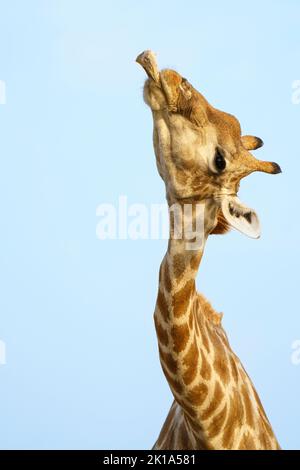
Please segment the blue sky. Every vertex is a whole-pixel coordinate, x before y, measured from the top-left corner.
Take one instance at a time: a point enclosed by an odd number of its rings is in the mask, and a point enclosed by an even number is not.
[[[166,247],[165,240],[123,240],[101,241],[96,238],[96,207],[103,202],[116,204],[120,195],[126,195],[130,203],[160,203],[164,201],[164,189],[155,167],[151,138],[151,117],[142,100],[143,71],[134,63],[135,56],[147,47],[156,50],[161,67],[175,67],[216,106],[239,117],[245,133],[262,136],[266,146],[256,153],[259,158],[279,162],[284,174],[275,177],[259,174],[250,176],[241,186],[241,200],[258,210],[262,225],[262,239],[254,241],[233,232],[225,237],[210,237],[198,279],[198,287],[224,315],[224,324],[232,344],[253,379],[282,447],[300,449],[299,422],[300,367],[291,363],[292,343],[300,338],[299,293],[299,183],[300,171],[299,138],[300,106],[292,102],[292,83],[300,78],[300,5],[298,0],[272,0],[244,2],[234,1],[126,1],[0,1],[0,79],[6,83],[6,105],[0,105],[0,155],[1,255],[0,338],[6,345],[6,365],[0,365],[0,448],[11,448],[152,448],[171,402],[170,392],[160,369],[152,317],[156,296],[158,268]]]

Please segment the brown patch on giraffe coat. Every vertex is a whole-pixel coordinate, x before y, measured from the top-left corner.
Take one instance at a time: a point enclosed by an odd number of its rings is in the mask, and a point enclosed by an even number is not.
[[[263,417],[264,415],[265,419],[267,419],[264,411],[263,406],[259,397],[254,387],[252,388],[257,404],[258,404],[258,408],[260,408],[260,410],[263,414]]]
[[[257,449],[253,438],[249,432],[246,432],[243,436],[239,444],[238,449],[239,450],[255,450]]]
[[[273,431],[269,422],[266,416],[265,415],[264,426],[265,428],[267,433],[268,433],[269,436],[273,436],[273,434],[274,436]]]
[[[205,438],[201,438],[197,440],[197,449],[195,450],[214,450],[213,446],[207,441],[206,442]]]
[[[194,314],[192,310],[191,309],[189,316],[188,323],[191,330],[193,329],[194,321]]]
[[[183,375],[183,380],[185,384],[185,385],[189,385],[195,378],[197,373],[199,354],[199,352],[195,339],[194,339],[188,351],[184,357],[183,358],[183,364],[186,368],[186,369]]]
[[[174,295],[173,302],[174,316],[178,318],[186,313],[188,308],[191,296],[194,291],[195,287],[195,282],[192,278],[191,280],[189,280],[181,290]]]
[[[190,335],[188,325],[185,323],[181,325],[174,325],[171,330],[171,333],[173,341],[173,348],[176,353],[178,353],[184,350],[187,344]]]
[[[251,400],[251,396],[247,387],[243,384],[241,388],[242,397],[245,410],[246,417],[246,421],[249,426],[252,427],[254,426],[253,406]]]
[[[231,428],[228,427],[226,422],[224,429],[222,441],[222,447],[227,450],[232,449],[233,445],[236,428],[235,427]],[[228,422],[228,417],[227,420]]]
[[[196,253],[195,255],[191,257],[190,262],[190,266],[192,270],[196,270],[198,269],[202,254],[200,253]]]
[[[208,339],[206,324],[206,319],[203,318],[201,310],[201,301],[200,299],[201,295],[197,294],[195,301],[193,305],[193,309],[195,324],[195,330],[198,338],[200,335],[200,330],[201,332],[201,341],[203,345],[208,353],[210,352],[209,340]]]
[[[225,372],[225,363],[227,356],[228,346],[226,343],[226,338],[224,338],[220,337],[220,333],[218,331],[218,327],[216,327],[210,323],[207,323],[207,330],[208,336],[212,344],[214,352],[215,360],[215,362],[220,361],[219,368],[219,370],[224,376]],[[229,373],[228,370],[228,358],[227,361],[227,373]],[[222,364],[223,361],[224,367]],[[220,369],[224,369],[223,371]]]
[[[180,397],[176,397],[177,404],[178,403],[181,407],[183,412],[190,415],[187,417],[190,418],[189,421],[192,420],[197,420],[197,411],[193,405],[187,400],[185,391],[186,393],[185,387],[183,387],[184,392]]]
[[[235,383],[237,383],[238,379],[238,369],[235,361],[238,359],[234,356],[233,357],[233,353],[230,352],[229,357],[230,365],[231,369],[232,377]]]
[[[219,413],[214,417],[213,418],[209,426],[208,431],[208,438],[212,438],[218,435],[222,429],[223,428],[226,417],[227,411],[227,404],[225,403],[223,407]]]
[[[206,384],[202,383],[198,384],[193,389],[188,392],[187,397],[187,398],[193,405],[198,406],[202,405],[206,398],[208,393],[208,388]]]
[[[202,331],[203,333],[201,337],[203,346],[204,346],[208,354],[210,351],[210,350],[208,338],[206,333],[207,329],[204,325],[203,323],[202,326]]]
[[[198,417],[197,411],[194,406],[185,399],[183,399],[180,403],[185,414],[187,414],[189,419],[190,418],[194,419]]]
[[[234,439],[235,429],[242,424],[244,415],[244,411],[239,392],[236,388],[234,392],[230,398],[229,411],[226,423],[225,424],[222,443],[223,448],[228,449],[232,448],[233,443]]]
[[[216,381],[215,384],[214,395],[210,403],[206,409],[207,410],[204,410],[202,414],[202,418],[203,420],[207,420],[217,408],[221,400],[224,396],[224,393],[220,385],[219,381]]]
[[[155,327],[156,329],[157,335],[159,340],[164,346],[168,346],[169,342],[168,333],[162,326],[156,316],[154,316]]]
[[[217,356],[214,361],[213,368],[215,371],[219,376],[223,384],[228,384],[230,378],[227,364],[228,360],[227,361],[227,356]]]
[[[269,449],[280,448],[267,417],[262,406],[259,410],[259,413],[261,417],[263,430],[261,432],[262,434],[261,441],[264,445],[264,449]],[[257,392],[253,389],[255,393]],[[272,439],[273,441],[273,446],[272,443]]]
[[[261,446],[262,449],[272,449],[271,441],[270,440],[268,434],[267,434],[265,429],[263,429],[264,427],[263,425],[259,435],[259,439]]]
[[[199,338],[200,332],[198,323],[198,319],[196,317],[195,324],[195,329],[197,337]]]
[[[160,288],[159,291],[157,299],[157,304],[161,314],[163,318],[166,321],[166,323],[169,318],[169,309],[164,293],[163,293]]]
[[[208,380],[210,379],[211,375],[211,366],[207,360],[206,358],[206,354],[201,350],[201,367],[200,374],[203,379]]]
[[[196,445],[196,450],[213,450],[212,446],[209,443],[204,435],[202,426],[200,425],[198,421],[188,420],[188,424],[193,434],[197,444]]]
[[[267,417],[260,399],[254,387],[252,385],[252,390],[254,394],[256,402],[257,402],[259,413],[263,421],[265,428],[267,432],[271,437],[275,437],[271,426],[269,421]]]
[[[164,281],[165,287],[167,292],[170,293],[172,289],[172,285],[170,277],[169,269],[168,268],[167,263],[165,263],[164,268]]]
[[[173,267],[174,275],[177,280],[181,277],[185,270],[186,266],[185,256],[182,254],[175,254],[173,258]]]
[[[175,360],[171,354],[172,353],[164,352],[159,346],[159,351],[161,360],[168,369],[169,371],[175,375],[176,375],[178,369],[178,365],[176,360]]]
[[[272,430],[271,429],[271,434],[269,434],[267,429],[263,430],[265,431],[261,431],[260,437],[261,447],[262,449],[271,450],[280,450],[281,448]]]
[[[170,374],[167,368],[165,367],[163,362],[161,362],[162,368],[170,387],[173,393],[181,394],[183,390],[183,388],[181,384],[178,380],[173,378]]]
[[[261,417],[262,423],[264,430],[262,431],[261,440],[264,444],[264,448],[267,449],[280,449],[280,446],[274,434],[273,430],[267,417],[263,407],[260,399],[254,387],[252,387],[253,392],[257,403],[260,417]],[[273,446],[272,444],[272,440],[274,441]]]
[[[211,234],[223,234],[227,233],[230,229],[230,227],[226,219],[225,218],[221,209],[219,209],[217,215],[217,224],[213,230],[212,230]]]
[[[225,342],[225,339],[221,336],[220,335],[219,329],[213,326],[211,329],[213,329],[215,334],[214,335],[214,345],[215,355],[220,357],[224,357],[224,356],[227,352],[227,346]]]

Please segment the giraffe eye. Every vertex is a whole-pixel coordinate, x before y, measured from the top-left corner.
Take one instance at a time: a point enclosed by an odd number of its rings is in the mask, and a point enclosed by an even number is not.
[[[221,150],[217,149],[216,150],[214,161],[215,166],[218,171],[219,172],[223,171],[226,167],[226,161],[224,157],[220,151]]]

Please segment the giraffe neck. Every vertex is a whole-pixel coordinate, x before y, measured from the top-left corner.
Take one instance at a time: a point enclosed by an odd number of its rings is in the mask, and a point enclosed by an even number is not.
[[[187,230],[182,238],[177,238],[172,216],[170,227],[170,237],[167,252],[161,264],[158,294],[154,317],[158,341],[161,365],[180,412],[171,413],[172,424],[170,437],[175,428],[177,442],[170,441],[165,448],[212,449],[246,448],[265,449],[275,449],[279,447],[252,383],[236,355],[232,352],[225,333],[220,324],[220,315],[215,312],[211,306],[196,290],[195,281],[207,237],[214,227],[217,210],[211,201],[205,201],[202,237],[195,241],[191,238],[192,230]],[[182,216],[181,223],[192,221],[196,223],[196,203],[192,203],[192,211]],[[164,430],[160,442],[164,442]],[[190,447],[177,447],[182,445]]]
[[[178,238],[174,222],[174,216],[171,212],[170,223],[170,235],[167,252],[161,264],[160,270],[159,289],[154,318],[158,340],[160,356],[162,367],[176,400],[191,417],[196,417],[195,408],[189,404],[188,395],[197,377],[199,356],[200,356],[199,345],[206,345],[207,341],[195,314],[195,306],[198,299],[195,284],[196,277],[203,254],[205,243],[210,232],[214,226],[217,209],[210,200],[202,203],[191,201],[187,203],[189,207],[182,208],[180,220],[179,224],[186,225],[182,231],[182,237]]]

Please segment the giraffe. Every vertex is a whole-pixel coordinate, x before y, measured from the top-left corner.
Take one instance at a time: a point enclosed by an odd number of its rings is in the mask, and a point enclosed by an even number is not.
[[[225,449],[240,450],[275,450],[280,448],[256,391],[240,360],[233,351],[221,323],[222,315],[215,311],[207,299],[196,290],[195,280],[203,254],[206,241],[210,234],[224,234],[232,227],[253,238],[260,237],[260,226],[257,214],[241,202],[237,195],[241,179],[255,171],[276,174],[282,172],[278,164],[258,160],[249,152],[262,146],[264,142],[258,137],[246,135],[242,136],[240,123],[234,116],[216,109],[184,78],[174,70],[166,69],[159,72],[154,52],[145,50],[135,59],[144,69],[148,75],[144,87],[144,101],[151,109],[154,123],[153,142],[158,171],[165,184],[167,201],[170,208],[170,234],[167,252],[160,266],[158,295],[154,315],[154,320],[157,336],[160,362],[174,399],[173,403],[153,449],[162,450],[220,450]],[[177,214],[172,210],[175,206],[180,209]],[[202,235],[198,237],[197,226]],[[178,237],[178,225],[181,230]]]

